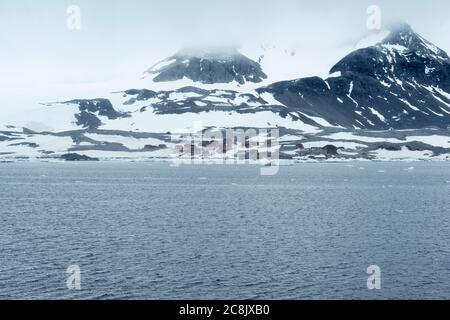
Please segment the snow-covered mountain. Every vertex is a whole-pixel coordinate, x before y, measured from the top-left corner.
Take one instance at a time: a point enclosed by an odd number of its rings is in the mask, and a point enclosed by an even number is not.
[[[262,70],[260,64],[242,55],[236,49],[224,49],[201,50],[195,49],[187,49],[180,51],[174,55],[160,62],[148,70],[146,74],[151,75],[154,82],[159,82],[174,81],[186,79],[205,84],[212,84],[236,82],[241,85],[247,82],[259,83],[268,77]]]
[[[348,149],[345,158],[372,158],[371,153],[383,150],[415,152],[438,156],[450,154],[446,131],[450,124],[450,59],[446,53],[417,34],[407,25],[400,25],[387,32],[381,41],[353,51],[331,68],[327,78],[313,77],[270,83],[271,75],[262,67],[277,56],[275,50],[265,48],[257,60],[252,60],[234,49],[220,50],[182,50],[148,69],[136,87],[108,94],[101,94],[95,99],[75,99],[63,102],[47,103],[35,112],[2,123],[0,129],[0,156],[14,156],[31,153],[35,157],[70,152],[82,152],[87,155],[99,156],[99,152],[110,157],[167,157],[173,141],[172,133],[192,129],[199,121],[203,127],[226,128],[279,128],[283,144],[321,149],[319,144],[341,146]],[[296,51],[284,50],[283,54],[294,59]],[[285,151],[285,157],[300,155],[299,151]],[[411,131],[402,133],[381,130],[406,129]],[[52,148],[50,141],[65,140]],[[349,139],[340,139],[339,132]],[[379,144],[385,141],[395,145]],[[396,134],[395,142],[389,138]],[[435,142],[428,137],[438,137]]]
[[[402,25],[392,30],[384,40],[376,45],[354,51],[337,63],[330,71],[330,77],[323,79],[316,77],[280,82],[258,90],[259,93],[265,92],[274,95],[275,99],[285,106],[292,116],[298,112],[326,119],[329,123],[349,128],[382,130],[391,128],[398,129],[406,129],[432,127],[447,128],[450,124],[450,59],[446,53],[417,34],[407,25]]]
[[[341,127],[355,129],[385,130],[390,129],[416,129],[430,127],[447,128],[450,124],[450,59],[446,53],[417,34],[407,25],[401,25],[393,29],[384,40],[375,45],[356,50],[345,57],[330,70],[330,76],[325,79],[314,77],[280,82],[250,90],[230,86],[228,90],[218,90],[200,87],[194,83],[175,90],[156,91],[146,90],[129,90],[125,92],[131,98],[125,104],[132,105],[137,101],[147,101],[156,114],[177,114],[213,112],[231,112],[243,114],[255,113],[268,111],[291,121],[296,128],[301,124],[317,127]],[[253,79],[261,80],[259,68],[250,68]],[[163,68],[174,68],[178,70],[178,61]],[[210,69],[204,72],[204,76],[211,80]],[[224,82],[224,77],[219,76],[219,83]],[[197,83],[204,84],[204,80],[197,79]],[[192,80],[194,76],[183,76]],[[180,80],[179,76],[171,80]],[[227,79],[232,82],[232,78]]]

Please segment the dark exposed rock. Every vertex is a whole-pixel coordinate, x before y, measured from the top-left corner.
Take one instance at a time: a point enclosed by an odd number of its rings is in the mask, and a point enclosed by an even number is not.
[[[430,146],[421,142],[420,142],[414,141],[416,142],[410,142],[405,145],[408,150],[413,151],[421,151],[430,150]]]
[[[50,155],[56,153],[53,151],[39,150],[39,152],[45,155]]]
[[[225,50],[210,50],[206,51],[196,50],[182,50],[173,56],[166,59],[165,62],[172,62],[167,65],[159,69],[151,68],[148,73],[157,74],[153,81],[157,82],[168,81],[174,81],[186,78],[206,84],[223,83],[229,83],[235,81],[241,84],[247,82],[260,82],[267,77],[258,63],[246,57],[235,50]]]
[[[61,158],[65,160],[66,161],[99,161],[99,159],[97,158],[93,158],[85,155],[81,155],[76,153],[69,153],[61,156]]]
[[[258,93],[240,93],[230,90],[208,90],[192,87],[185,87],[177,90],[156,92],[132,89],[125,92],[133,98],[126,102],[131,104],[139,99],[146,100],[156,97],[160,100],[150,104],[156,114],[173,114],[196,113],[215,111],[235,112],[243,114],[271,111],[282,117],[319,127],[323,125],[313,117],[322,118],[333,125],[353,129],[365,129],[378,130],[424,128],[429,127],[448,128],[450,124],[450,59],[446,53],[418,35],[407,24],[394,27],[389,36],[376,45],[352,52],[336,64],[329,72],[335,74],[324,80],[318,77],[312,77],[289,81],[280,82],[255,90],[260,94],[271,93],[280,105],[265,101]],[[216,83],[227,82],[232,79],[223,75],[222,64],[234,65],[233,55],[240,57],[237,51],[226,55],[204,52],[181,52],[165,60],[170,64],[149,72],[157,74],[155,81],[167,81],[180,79],[188,73],[193,80],[205,83]],[[215,60],[222,67],[212,68],[200,68],[195,57],[202,60]],[[170,99],[172,93],[195,93],[182,99]],[[144,106],[140,111],[145,112],[148,107]],[[208,100],[213,95],[216,99]]]
[[[94,129],[98,129],[102,124],[101,120],[95,115],[91,113],[85,111],[81,111],[79,114],[75,114],[76,122],[76,123],[84,128]]]
[[[167,145],[163,144],[161,144],[157,146],[151,145],[145,145],[144,148],[145,151],[155,151],[165,149],[167,148]]]
[[[154,91],[146,89],[139,90],[135,89],[131,89],[124,92],[128,95],[136,96],[136,100],[140,101],[147,100],[156,96],[157,96],[158,93]]]
[[[24,142],[20,142],[22,143],[18,143],[10,144],[10,146],[27,146],[31,148],[38,148],[39,146],[38,144],[34,143]]]
[[[334,156],[338,155],[338,150],[343,148],[339,148],[333,145],[327,145],[322,148],[326,153],[329,156]]]
[[[323,128],[323,121],[319,121],[315,117],[321,118],[333,125],[351,129],[387,130],[392,129],[450,128],[450,58],[446,53],[417,34],[407,24],[393,28],[390,34],[382,42],[370,47],[354,51],[335,64],[329,72],[334,74],[326,79],[312,77],[280,82],[246,93],[229,90],[206,90],[190,86],[178,89],[158,92],[147,89],[131,89],[124,92],[125,105],[132,105],[138,101],[148,101],[148,105],[140,106],[141,113],[151,110],[156,114],[173,114],[200,113],[214,111],[234,112],[242,114],[251,114],[264,111],[270,111],[284,118]],[[234,50],[224,52],[212,51],[194,51],[184,50],[165,60],[165,65],[147,71],[155,76],[154,81],[173,81],[186,77],[194,81],[207,84],[237,82],[259,82],[266,77],[258,63],[247,58]],[[97,131],[102,125],[100,116],[112,120],[129,116],[129,113],[117,111],[108,99],[94,99],[90,100],[73,100],[64,103],[78,105],[79,111],[75,116],[77,124],[90,131]],[[278,104],[271,99],[265,102],[263,93],[270,93]],[[397,135],[399,131],[391,131],[392,135]],[[411,149],[418,148],[412,144]]]
[[[299,111],[308,115],[322,117],[332,124],[352,128],[365,128],[378,130],[434,127],[447,128],[450,123],[450,101],[448,93],[450,92],[450,60],[447,54],[418,35],[408,26],[394,29],[384,41],[374,46],[354,51],[337,63],[329,72],[338,75],[325,80],[316,77],[280,82],[267,87],[258,89],[259,92],[269,92],[291,112]]]
[[[116,119],[124,116],[124,114],[116,111],[111,103],[108,99],[90,99],[92,100],[84,99],[80,99],[76,100],[72,100],[63,103],[68,104],[78,104],[80,111],[92,113],[97,113],[101,116],[105,116],[109,119]]]
[[[75,114],[76,123],[84,128],[93,129],[98,129],[102,123],[98,116],[104,116],[112,120],[117,119],[123,117],[128,117],[128,114],[116,111],[111,103],[108,99],[93,99],[89,100],[85,99],[78,99],[65,102],[63,104],[77,104],[81,113]]]
[[[401,145],[388,143],[383,143],[375,146],[375,149],[383,149],[389,151],[400,151],[402,149]]]

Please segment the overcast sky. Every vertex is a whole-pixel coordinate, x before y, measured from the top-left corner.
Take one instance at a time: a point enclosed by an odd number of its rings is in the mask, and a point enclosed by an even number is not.
[[[305,60],[317,57],[313,64],[329,68],[328,64],[341,58],[343,48],[349,48],[368,32],[366,27],[367,15],[366,10],[369,5],[378,5],[381,9],[383,26],[395,20],[407,21],[417,32],[450,53],[450,2],[446,0],[413,1],[399,0],[368,1],[364,0],[279,0],[275,1],[255,0],[88,0],[0,0],[0,60],[2,64],[0,75],[1,95],[0,116],[11,109],[24,107],[30,101],[55,95],[55,100],[62,96],[58,90],[71,93],[71,88],[81,87],[98,91],[104,85],[105,91],[111,79],[118,80],[136,76],[158,61],[185,46],[212,44],[256,45],[263,43],[271,43],[287,47],[296,47],[300,53],[305,51]],[[71,31],[66,27],[67,7],[74,4],[81,8],[81,31]],[[311,61],[305,61],[305,67],[311,65]],[[299,77],[308,72],[298,71]]]

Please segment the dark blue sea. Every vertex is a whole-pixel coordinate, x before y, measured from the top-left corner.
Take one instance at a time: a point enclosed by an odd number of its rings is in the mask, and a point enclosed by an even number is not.
[[[234,165],[210,166],[186,165],[174,167],[164,163],[99,162],[95,163],[0,163],[0,299],[450,299],[450,163],[404,163],[300,164],[282,167],[276,176],[261,176],[259,166]],[[68,290],[66,283],[68,276],[66,269],[72,265],[79,265],[81,272],[81,290]],[[380,266],[381,274],[381,290],[369,290],[367,286],[367,268],[372,265]]]

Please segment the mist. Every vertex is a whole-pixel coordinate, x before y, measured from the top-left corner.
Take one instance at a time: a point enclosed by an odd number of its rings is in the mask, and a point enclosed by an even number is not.
[[[83,92],[88,96],[100,96],[102,90],[112,90],[126,85],[128,79],[137,78],[149,67],[184,47],[229,46],[241,48],[269,44],[288,49],[295,48],[304,63],[295,67],[299,77],[325,73],[339,59],[352,50],[359,40],[372,32],[366,28],[368,5],[380,6],[383,27],[397,20],[406,21],[419,33],[446,51],[450,52],[450,22],[447,16],[450,8],[450,2],[436,0],[414,3],[405,0],[387,1],[348,0],[339,2],[330,0],[316,1],[283,0],[279,1],[243,0],[195,0],[191,1],[99,0],[58,1],[2,0],[0,4],[0,31],[2,71],[0,75],[0,84],[3,89],[0,115],[13,111],[21,110],[42,101],[63,99]],[[67,8],[70,4],[80,7],[81,17],[81,30],[68,30],[67,25]],[[109,89],[111,82],[115,87]]]

